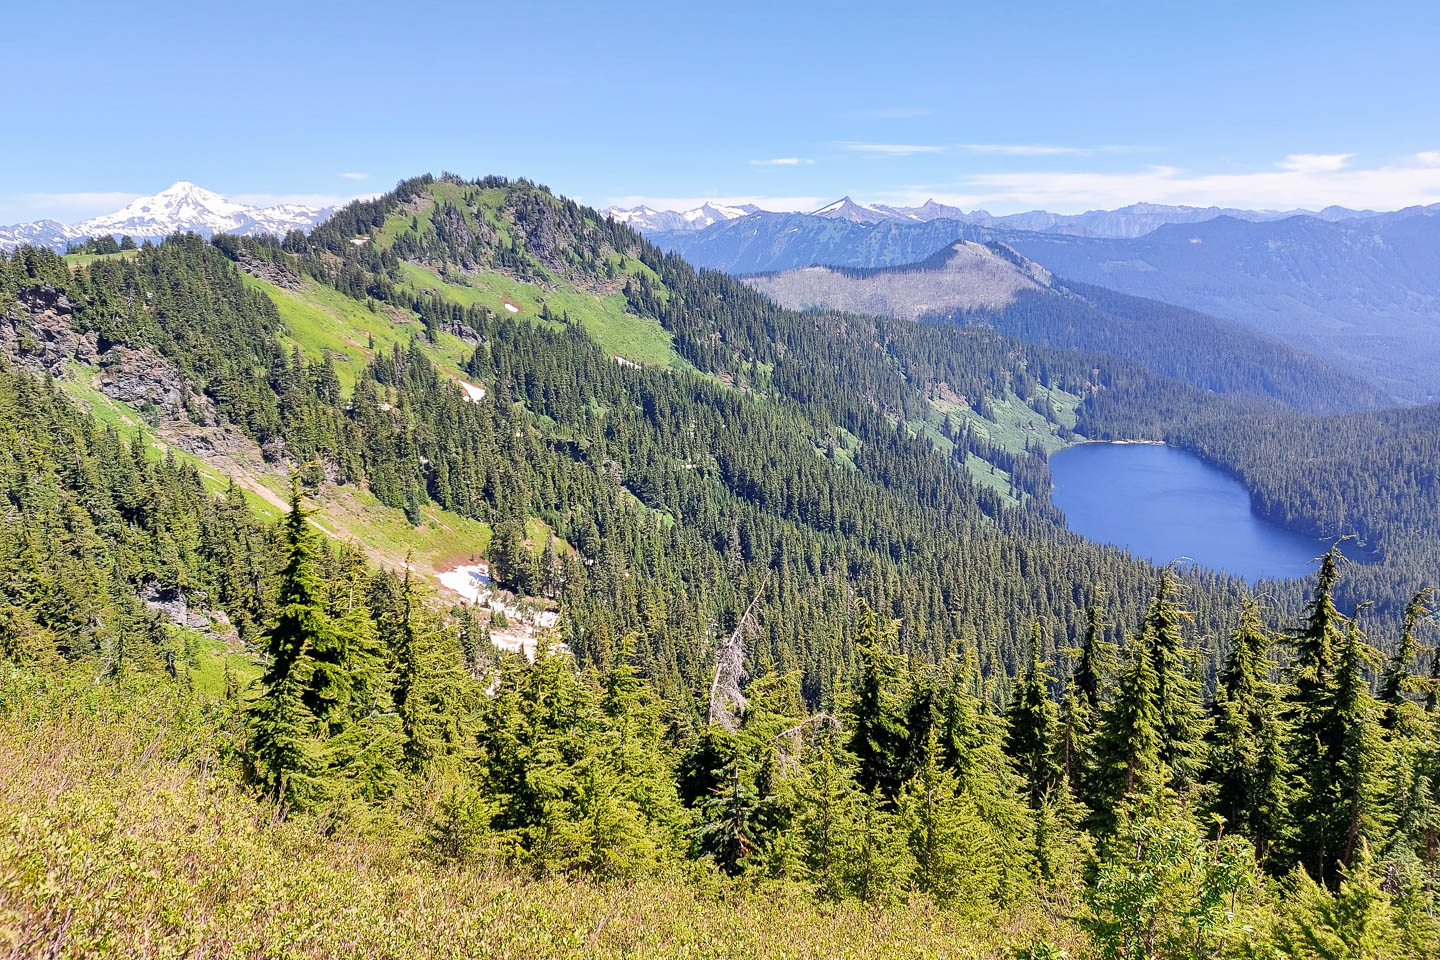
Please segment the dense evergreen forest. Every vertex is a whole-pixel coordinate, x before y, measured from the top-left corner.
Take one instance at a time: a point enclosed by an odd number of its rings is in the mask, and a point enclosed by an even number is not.
[[[1360,378],[1341,371],[1314,356],[1272,340],[1241,325],[1154,300],[1131,296],[1094,286],[1063,279],[1057,291],[1022,291],[1013,302],[1002,309],[933,316],[930,321],[985,325],[1023,341],[1060,348],[1098,351],[1132,359],[1163,377],[1189,384],[1207,393],[1245,396],[1276,401],[1270,406],[1314,414],[1331,414],[1376,409],[1394,401]],[[1257,410],[1263,411],[1267,404],[1255,403]]]
[[[437,869],[635,882],[657,877],[737,891],[801,891],[807,900],[905,912],[937,907],[989,924],[1013,918],[1007,943],[1025,956],[1435,956],[1440,712],[1421,569],[1347,564],[1332,550],[1310,584],[1264,584],[1265,608],[1228,576],[1159,570],[1068,534],[1045,501],[1044,438],[1172,432],[1201,447],[1211,415],[1253,414],[1233,436],[1269,429],[1252,408],[1231,407],[1129,360],[1034,346],[991,332],[778,309],[761,296],[718,273],[693,270],[623,227],[524,181],[417,178],[376,200],[349,205],[307,238],[179,237],[79,264],[23,247],[0,261],[0,714],[27,765],[49,749],[32,732],[47,711],[99,737],[92,717],[180,732],[160,752],[187,768],[242,785],[234,803],[273,804],[276,837],[283,820],[326,834],[377,838]],[[488,560],[501,585],[554,604],[562,616],[530,663],[488,643],[488,610],[441,602],[414,569],[380,570],[355,546],[330,542],[307,521],[307,490],[361,486],[387,508],[415,517],[432,505],[491,526]],[[210,486],[190,462],[87,416],[62,389],[81,361],[102,364],[116,350],[156,357],[184,385],[166,416],[232,427],[293,478],[287,513],[272,524],[256,517],[237,486]],[[410,326],[409,347],[376,348],[350,384],[328,356],[305,356],[266,287],[320,284],[370,314]],[[514,316],[466,298],[493,273],[551,291],[617,299],[679,358],[669,366],[623,362],[578,317],[547,305],[535,316]],[[1389,445],[1366,437],[1388,414],[1326,422],[1296,436],[1324,460],[1330,433],[1352,448],[1417,464],[1425,448]],[[993,407],[1026,405],[1035,437],[1018,451],[979,435]],[[205,635],[174,607],[233,626],[228,642],[253,668],[216,675]],[[27,871],[73,868],[86,853],[34,854],[22,843]],[[66,828],[108,844],[104,804]],[[1009,474],[1011,496],[981,481],[972,457]],[[180,926],[130,897],[123,908],[166,932]],[[1360,479],[1335,480],[1336,503],[1369,494]],[[465,345],[463,361],[448,367],[436,345],[451,336]],[[1396,502],[1427,481],[1417,472],[1389,487]],[[1396,608],[1394,617],[1357,609],[1362,598]],[[479,401],[456,384],[460,376],[485,385]]]

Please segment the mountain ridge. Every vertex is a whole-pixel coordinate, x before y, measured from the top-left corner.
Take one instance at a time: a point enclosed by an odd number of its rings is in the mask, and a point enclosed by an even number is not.
[[[293,229],[308,230],[319,224],[335,210],[336,206],[314,207],[292,203],[281,203],[266,207],[244,204],[186,181],[178,181],[158,193],[134,199],[119,210],[67,224],[51,219],[0,227],[0,249],[11,249],[23,245],[41,246],[63,251],[71,242],[104,236],[129,236],[136,241],[157,240],[176,232],[194,232],[207,237],[218,233],[283,235]]]
[[[721,208],[711,203],[687,212],[661,211],[645,206],[628,209],[612,206],[604,212],[649,234],[696,233],[715,224],[757,214],[763,217],[804,216],[872,225],[890,223],[920,223],[946,219],[977,226],[1073,236],[1122,238],[1143,236],[1162,226],[1174,223],[1198,223],[1224,216],[1255,222],[1267,222],[1297,216],[1308,216],[1332,222],[1386,215],[1372,210],[1355,210],[1334,205],[1315,211],[1298,208],[1286,211],[1210,206],[1173,205],[1139,202],[1111,210],[1097,209],[1075,214],[1058,214],[1040,209],[997,216],[980,207],[968,212],[960,207],[941,203],[932,198],[915,207],[858,202],[848,195],[807,213],[767,211],[752,204],[723,208],[732,211],[723,216],[703,216],[701,210]]]

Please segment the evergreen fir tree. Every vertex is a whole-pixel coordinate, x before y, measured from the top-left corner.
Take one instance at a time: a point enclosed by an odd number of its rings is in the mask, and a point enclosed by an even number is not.
[[[1168,784],[1181,796],[1195,789],[1203,762],[1205,726],[1197,659],[1184,640],[1183,624],[1194,617],[1180,606],[1178,598],[1179,580],[1168,566],[1161,571],[1159,583],[1144,621],[1141,640],[1152,652],[1156,682],[1157,730],[1160,740],[1160,757],[1168,776]]]
[[[1086,612],[1086,626],[1081,645],[1076,652],[1077,662],[1073,682],[1085,700],[1092,716],[1098,714],[1113,674],[1115,653],[1113,644],[1105,640],[1106,625],[1104,618],[1105,597],[1103,588],[1096,586],[1093,591],[1091,602]]]
[[[252,730],[250,749],[259,781],[272,796],[289,803],[303,803],[317,798],[325,786],[319,759],[319,723],[311,706],[322,701],[312,683],[316,672],[312,651],[318,637],[324,645],[332,635],[324,607],[323,583],[318,566],[314,539],[303,504],[298,480],[292,480],[289,511],[282,526],[287,558],[280,577],[275,621],[262,640],[269,661],[261,680],[262,695],[251,708]],[[321,691],[331,688],[328,680]]]
[[[1092,811],[1092,823],[1103,830],[1113,823],[1117,811],[1127,798],[1133,795],[1147,795],[1165,784],[1165,770],[1162,756],[1161,719],[1157,694],[1158,680],[1154,665],[1152,645],[1143,633],[1130,645],[1128,665],[1118,681],[1114,697],[1104,710],[1095,745],[1094,766],[1087,778],[1088,789],[1087,804]]]
[[[1030,805],[1038,810],[1043,799],[1058,783],[1061,773],[1053,754],[1055,707],[1048,690],[1049,678],[1041,658],[1041,627],[1036,620],[1032,625],[1031,647],[1029,662],[1013,693],[1008,715],[1008,732],[1004,749],[1024,780]]]
[[[1206,809],[1251,840],[1262,860],[1277,843],[1283,825],[1288,798],[1289,765],[1286,755],[1287,734],[1282,716],[1281,688],[1270,678],[1276,667],[1267,655],[1271,640],[1260,622],[1258,606],[1252,598],[1246,596],[1239,624],[1231,637],[1230,648],[1210,711],[1212,720],[1205,780],[1207,784]]]
[[[857,685],[849,710],[851,735],[846,747],[857,759],[856,779],[862,789],[892,799],[899,793],[900,769],[905,756],[905,732],[898,718],[892,688],[897,672],[894,657],[880,648],[882,640],[877,616],[862,599],[859,612],[860,626],[857,644],[860,661]]]

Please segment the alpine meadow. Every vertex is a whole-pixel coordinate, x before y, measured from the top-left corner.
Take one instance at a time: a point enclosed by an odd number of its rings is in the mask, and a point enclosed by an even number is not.
[[[83,10],[0,13],[15,38],[65,30],[92,73],[15,47],[11,67],[48,93],[0,108],[15,136],[1,187],[0,312],[0,955],[16,958],[982,958],[1016,960],[1440,960],[1440,365],[1440,147],[1429,57],[1440,19],[1427,5],[1254,11],[1225,2],[1189,21],[1154,9],[1009,11],[923,4],[904,12],[844,4],[718,9],[424,4],[423,19],[372,4],[119,11],[82,1]],[[1107,500],[1144,443],[1171,466]],[[1285,576],[1241,557],[1245,535],[1291,554]],[[1181,549],[1158,559],[1130,541],[1138,516]],[[1081,536],[1055,504],[1109,503]],[[1093,458],[1082,480],[1049,469],[1080,443]],[[1356,101],[1334,68],[1373,77],[1379,100]],[[1245,532],[1214,501],[1233,488]]]

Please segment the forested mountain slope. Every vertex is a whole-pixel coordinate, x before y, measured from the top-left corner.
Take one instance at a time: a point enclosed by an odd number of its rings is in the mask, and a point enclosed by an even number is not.
[[[822,307],[937,323],[985,326],[1031,344],[1106,353],[1134,360],[1160,376],[1182,381],[1208,392],[1272,398],[1306,413],[1331,413],[1384,407],[1387,399],[1380,391],[1304,352],[1258,334],[1240,324],[1177,307],[1055,277],[1005,244],[961,242],[945,247],[918,263],[887,267],[813,267],[749,276],[744,281],[782,304],[797,309]]]
[[[979,226],[956,220],[859,224],[797,214],[763,214],[715,224],[695,233],[656,235],[655,240],[695,264],[741,275],[824,264],[848,267],[885,267],[917,262],[956,240],[1006,243],[1058,276],[1172,304],[1243,324],[1288,345],[1317,354],[1404,400],[1424,402],[1437,394],[1434,323],[1439,299],[1440,217],[1433,206],[1330,222],[1316,217],[1297,216],[1266,222],[1250,222],[1222,216],[1199,223],[1174,223],[1135,238],[1083,237]]]
[[[905,648],[926,657],[973,637],[989,670],[1013,661],[1033,614],[1053,623],[1050,646],[1079,631],[1089,585],[1104,585],[1119,613],[1138,611],[1150,576],[1146,567],[1066,533],[1050,516],[1043,454],[1106,411],[1104,400],[1126,410],[1172,388],[1127,362],[1027,347],[996,334],[783,310],[728,278],[662,255],[632,232],[526,183],[418,179],[377,201],[350,206],[306,239],[176,239],[76,268],[54,255],[24,248],[4,263],[9,338],[16,362],[53,371],[64,389],[224,483],[230,476],[266,504],[284,504],[284,473],[309,462],[319,525],[394,570],[413,542],[419,570],[432,575],[485,557],[503,587],[533,600],[534,614],[559,608],[572,650],[603,662],[617,636],[650,622],[643,658],[675,698],[690,701],[703,688],[713,631],[727,632],[759,584],[765,583],[754,662],[801,670],[815,697],[851,662],[847,584],[906,623]],[[1205,573],[1193,602],[1212,623],[1242,585]]]

